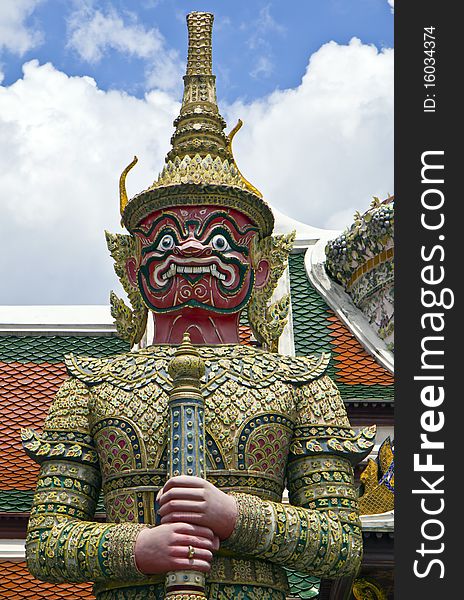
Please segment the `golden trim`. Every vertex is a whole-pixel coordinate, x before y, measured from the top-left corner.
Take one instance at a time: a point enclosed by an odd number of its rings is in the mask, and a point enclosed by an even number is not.
[[[119,182],[120,204],[120,213],[122,217],[122,213],[123,215],[124,210],[128,203],[128,199],[125,184],[126,177],[128,173],[135,165],[139,161],[136,155],[130,164],[124,169],[120,176]]]
[[[258,197],[263,198],[262,193],[245,178],[238,167],[232,149],[232,143],[233,139],[238,131],[240,130],[243,125],[243,121],[238,118],[238,122],[228,135],[226,139],[227,139],[226,147],[237,170],[239,175],[242,179],[244,183],[246,188],[258,196]]]
[[[371,580],[364,578],[357,578],[354,583],[352,590],[355,600],[387,600],[387,595],[379,585]]]
[[[269,304],[272,295],[277,286],[279,280],[288,265],[288,256],[295,240],[296,232],[294,231],[287,235],[269,236],[253,244],[251,256],[253,268],[257,268],[261,260],[268,261],[269,276],[265,285],[259,289],[255,285],[248,308],[248,318],[254,334],[259,342],[263,343],[269,352],[278,352],[278,341],[287,323],[291,297],[287,294],[276,302]]]
[[[188,182],[148,189],[134,197],[128,204],[122,218],[125,226],[131,233],[146,216],[156,210],[160,210],[177,206],[208,205],[236,209],[248,216],[259,229],[260,237],[266,237],[272,234],[274,223],[274,217],[272,211],[265,201],[249,191],[238,187],[220,184],[196,183]]]
[[[114,261],[114,269],[129,299],[132,308],[128,307],[114,292],[110,293],[111,314],[114,319],[118,334],[132,346],[140,341],[146,329],[148,310],[144,304],[139,288],[132,285],[128,277],[126,269],[126,263],[129,258],[139,259],[140,253],[140,243],[138,239],[130,235],[114,234],[105,231],[107,246]]]
[[[381,264],[390,260],[394,257],[394,248],[392,247],[382,251],[377,255],[371,258],[357,268],[350,278],[347,284],[347,290],[350,290],[353,285],[360,277],[373,269]]]

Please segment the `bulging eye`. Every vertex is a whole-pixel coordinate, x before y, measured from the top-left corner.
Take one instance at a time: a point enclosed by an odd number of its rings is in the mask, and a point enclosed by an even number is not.
[[[216,250],[222,252],[227,251],[231,249],[229,244],[225,236],[220,234],[217,234],[212,238],[211,243],[212,247]]]
[[[164,251],[162,252],[167,251],[175,247],[175,241],[173,236],[169,234],[165,234],[161,239],[157,247],[157,250]]]

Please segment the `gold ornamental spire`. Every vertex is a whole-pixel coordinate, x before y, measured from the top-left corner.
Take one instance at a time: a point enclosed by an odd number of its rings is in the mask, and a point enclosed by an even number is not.
[[[242,125],[240,120],[227,136],[224,132],[226,124],[218,109],[216,90],[216,79],[212,69],[212,31],[214,15],[206,12],[192,12],[186,16],[188,32],[188,56],[186,72],[184,76],[184,90],[180,115],[174,120],[175,131],[171,139],[172,148],[167,154],[164,167],[158,178],[151,186],[128,201],[125,189],[125,177],[134,162],[124,170],[120,183],[120,203],[123,223],[130,231],[151,211],[176,205],[195,204],[215,204],[237,208],[249,216],[259,229],[261,238],[271,234],[274,223],[272,212],[263,199],[262,195],[240,172],[233,157],[232,139]]]
[[[232,139],[243,123],[239,121],[228,136],[224,132],[226,123],[219,111],[216,92],[216,78],[212,71],[212,31],[214,14],[202,12],[192,12],[187,15],[188,41],[188,57],[186,74],[183,78],[184,82],[184,91],[181,110],[179,115],[174,122],[176,129],[171,139],[172,147],[166,158],[166,166],[152,187],[157,187],[180,182],[209,183],[229,185],[248,190],[262,198],[262,194],[243,177],[235,162],[232,151]]]
[[[187,70],[184,78],[184,91],[181,111],[179,116],[174,122],[176,130],[171,139],[172,149],[167,156],[167,162],[176,158],[182,159],[186,154],[192,157],[198,154],[202,157],[209,155],[223,159],[232,159],[231,153],[228,148],[227,137],[223,131],[226,124],[218,109],[216,93],[216,79],[212,72],[212,30],[214,15],[210,13],[193,12],[187,15],[188,39],[188,53]]]
[[[212,76],[212,31],[214,15],[210,13],[198,12],[192,12],[186,16],[188,32],[188,45],[187,76],[202,75]]]

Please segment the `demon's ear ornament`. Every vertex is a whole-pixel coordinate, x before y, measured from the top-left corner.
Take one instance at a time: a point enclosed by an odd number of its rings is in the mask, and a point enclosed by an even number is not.
[[[261,287],[255,287],[248,308],[248,318],[255,337],[269,352],[278,352],[278,341],[287,322],[290,303],[290,296],[287,294],[277,301],[268,306],[268,304],[280,278],[287,266],[289,254],[295,241],[296,231],[286,235],[270,236],[255,241],[252,247],[252,264],[256,268],[261,260],[268,261],[269,276],[265,284]]]
[[[141,295],[137,287],[133,286],[130,281],[126,269],[126,263],[129,258],[137,257],[140,253],[137,240],[130,235],[118,234],[112,234],[106,231],[105,234],[108,248],[115,262],[114,267],[116,273],[127,295],[132,306],[132,310],[112,291],[110,295],[111,313],[114,319],[118,334],[132,346],[139,343],[145,331],[148,311],[143,303]]]

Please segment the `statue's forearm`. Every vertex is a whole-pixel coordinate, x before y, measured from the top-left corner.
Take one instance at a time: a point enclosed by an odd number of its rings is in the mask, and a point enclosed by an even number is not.
[[[362,537],[359,522],[344,523],[334,511],[323,512],[262,500],[255,496],[244,494],[236,494],[239,511],[239,516],[235,530],[226,543],[227,548],[274,562],[303,572],[307,571],[316,576],[337,577],[356,571],[360,563],[362,555]]]
[[[26,544],[26,552],[28,567],[33,575],[39,579],[56,582],[73,582],[96,581],[104,579],[136,579],[144,576],[137,569],[134,554],[135,539],[143,525],[135,523],[99,523],[93,521],[98,491],[96,483],[99,479],[97,470],[74,463],[67,465],[65,461],[50,462],[43,465],[29,523]]]
[[[357,511],[356,490],[353,483],[351,468],[347,462],[333,457],[317,457],[300,470],[308,475],[293,479],[289,485],[291,501],[300,506],[270,502],[249,494],[234,494],[238,507],[238,520],[232,536],[227,540],[226,546],[233,550],[249,554],[301,571],[307,571],[316,576],[337,577],[356,571],[362,558],[362,534]],[[317,482],[309,483],[311,470]]]

